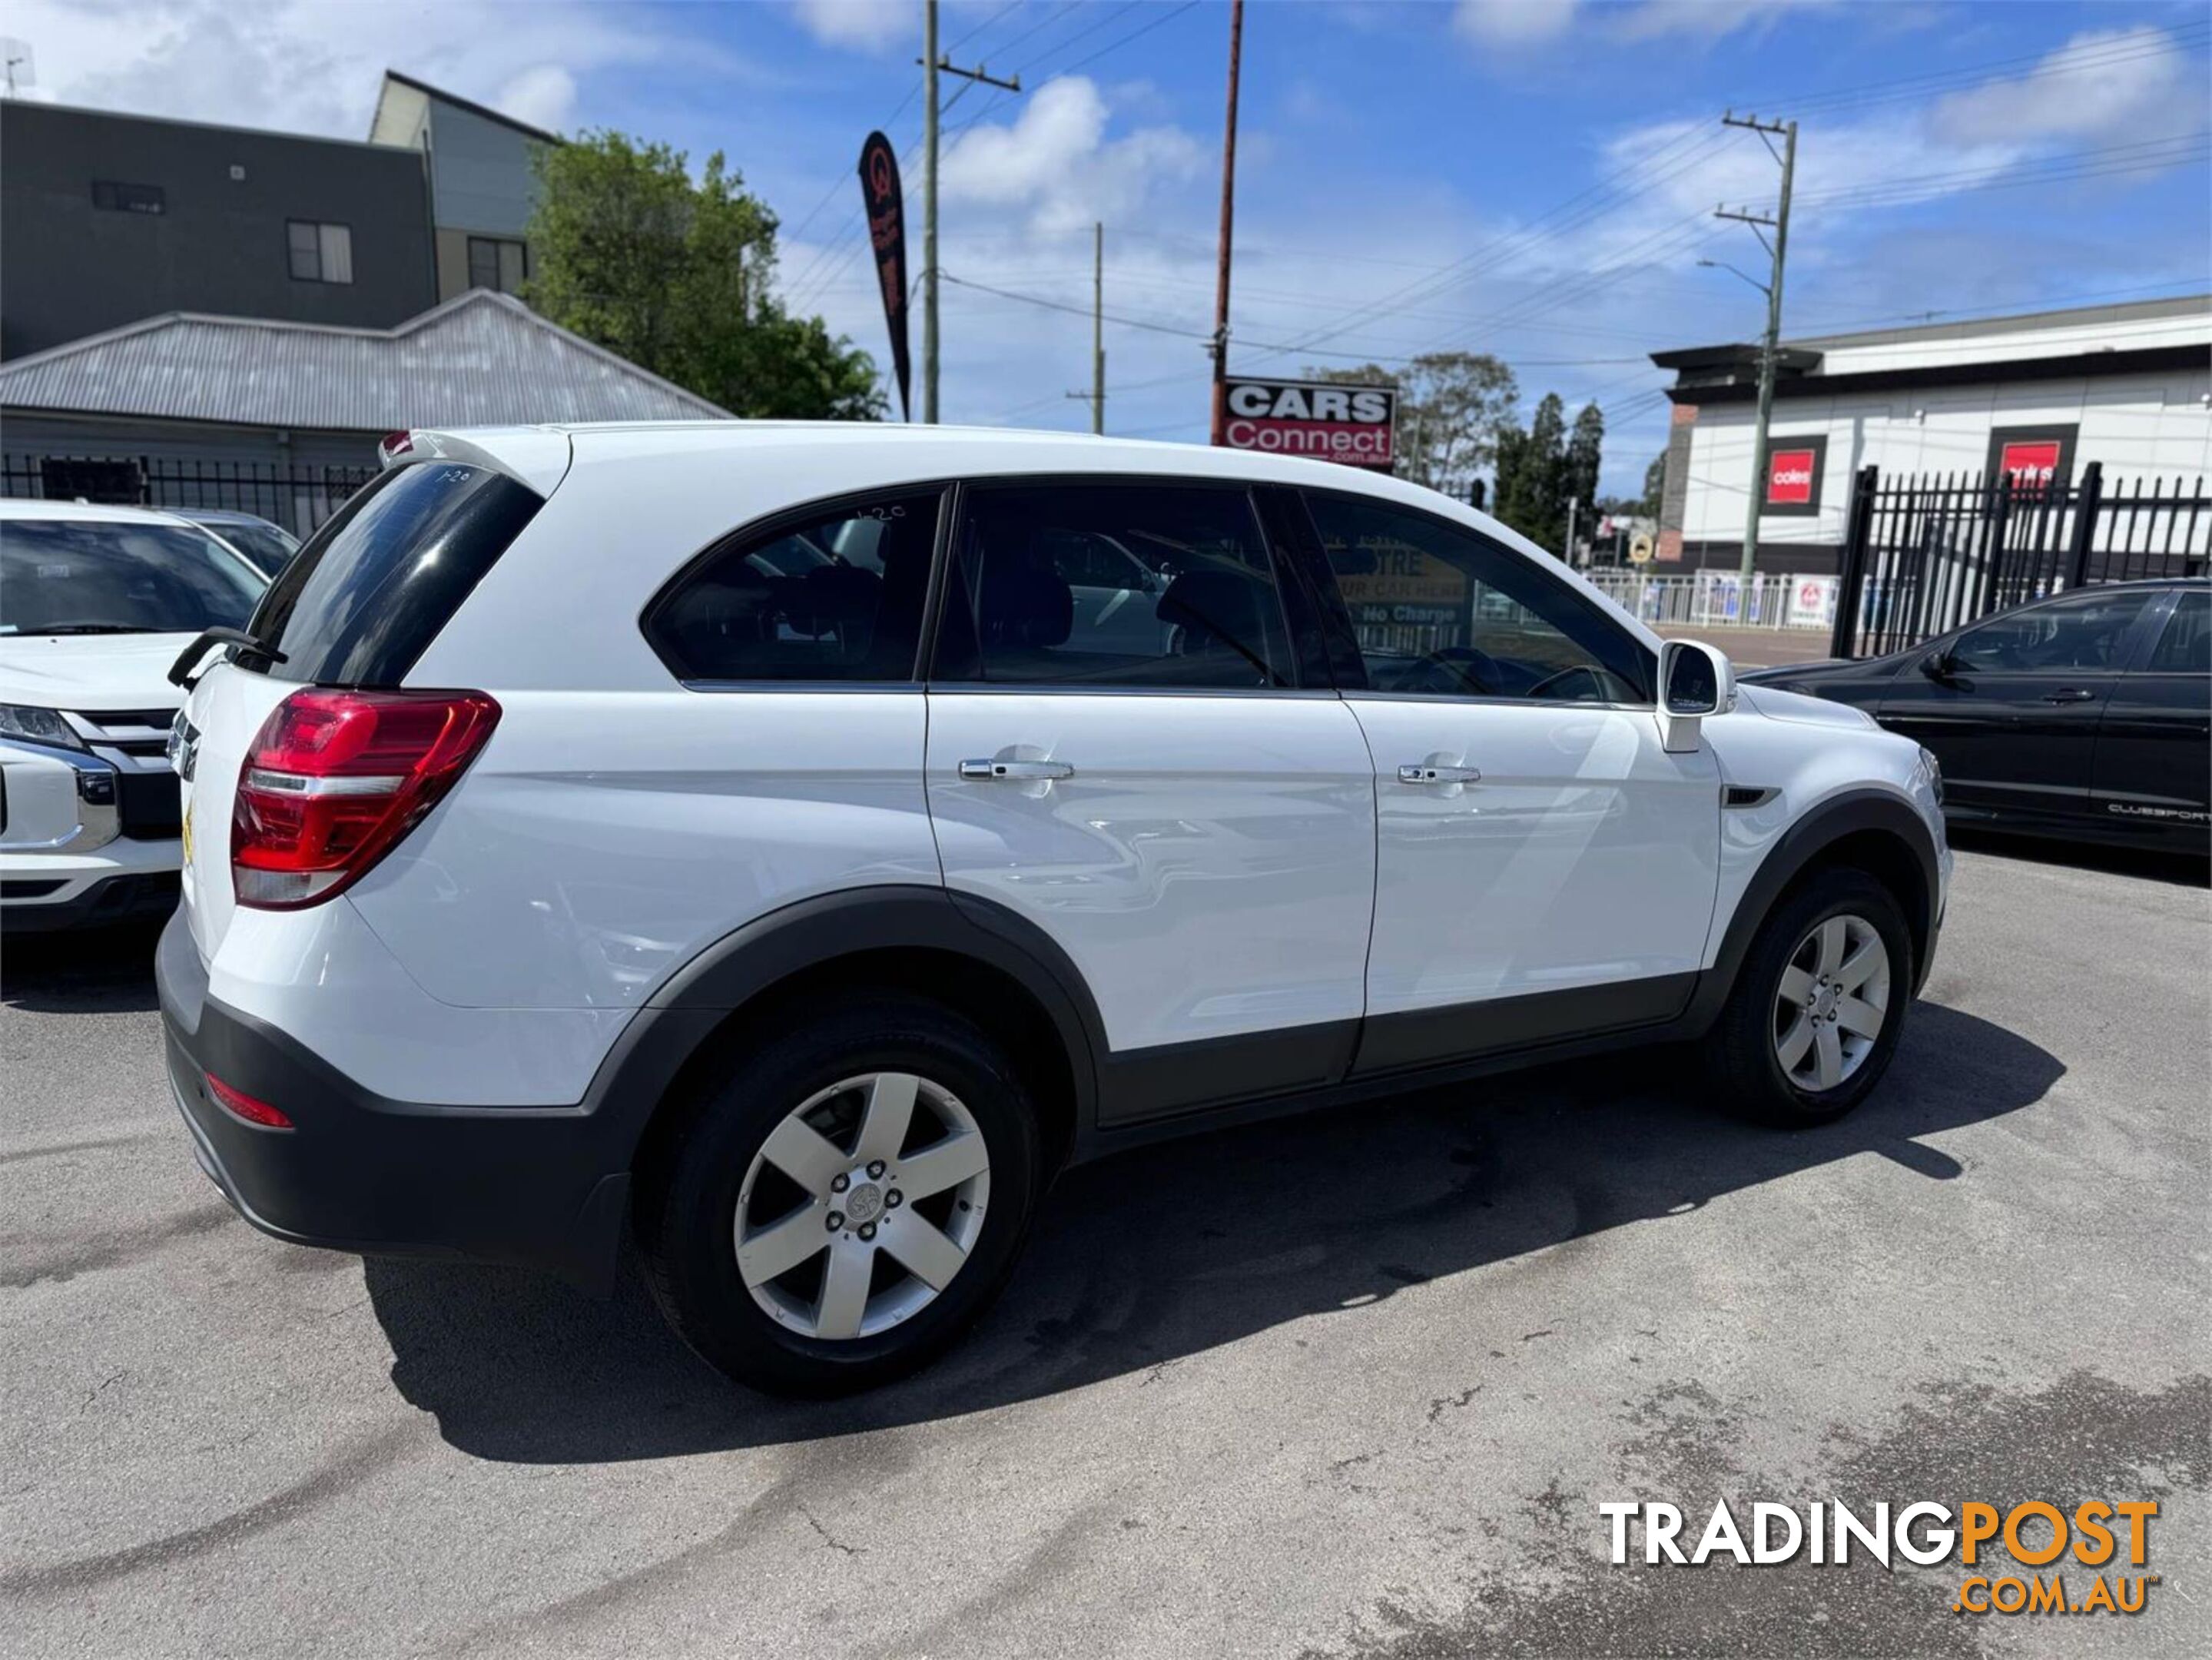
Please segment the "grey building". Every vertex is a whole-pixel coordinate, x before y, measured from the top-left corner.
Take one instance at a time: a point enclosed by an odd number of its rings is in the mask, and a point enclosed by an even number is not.
[[[0,477],[7,495],[237,508],[271,518],[304,536],[375,470],[380,438],[398,429],[622,420],[653,421],[727,418],[727,411],[544,319],[507,295],[470,289],[396,328],[372,330],[182,313],[151,318],[0,365],[0,427],[6,442]]]
[[[437,298],[443,301],[473,287],[515,293],[530,274],[526,232],[535,199],[534,149],[562,142],[558,137],[399,73],[386,70],[369,134],[373,143],[412,149],[427,157],[435,236]]]
[[[437,299],[427,161],[420,150],[0,100],[0,358],[11,359],[161,313],[187,311],[343,327],[386,328],[426,311]]]

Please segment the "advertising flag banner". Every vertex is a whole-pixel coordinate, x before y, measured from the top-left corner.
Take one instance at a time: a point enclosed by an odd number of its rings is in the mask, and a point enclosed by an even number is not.
[[[1304,456],[1388,472],[1393,465],[1396,391],[1391,387],[1268,380],[1232,376],[1225,381],[1225,447],[1269,453]]]
[[[910,363],[908,326],[908,286],[904,243],[902,198],[896,155],[883,132],[872,131],[863,144],[859,167],[869,234],[890,336],[891,353],[902,413],[910,418]]]

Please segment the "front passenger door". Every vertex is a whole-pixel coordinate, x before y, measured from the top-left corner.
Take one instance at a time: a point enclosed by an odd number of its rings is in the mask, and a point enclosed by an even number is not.
[[[1702,960],[1717,891],[1720,804],[1718,767],[1710,750],[1670,755],[1662,749],[1651,704],[1652,654],[1553,573],[1468,526],[1357,496],[1308,492],[1331,612],[1357,643],[1356,662],[1338,667],[1367,683],[1345,694],[1369,740],[1378,811],[1376,901],[1359,1071],[1382,1071],[1674,1016],[1684,1006]]]
[[[2094,587],[1997,615],[1929,648],[1926,656],[1899,672],[1880,708],[1881,723],[1934,751],[1944,770],[1948,812],[2025,822],[2080,818],[2088,813],[2094,747],[2107,702],[2133,650],[2136,630],[2149,594],[2141,588]]]

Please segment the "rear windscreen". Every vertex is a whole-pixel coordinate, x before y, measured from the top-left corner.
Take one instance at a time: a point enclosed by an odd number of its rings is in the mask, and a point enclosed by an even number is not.
[[[283,656],[266,671],[274,677],[322,684],[396,686],[544,502],[541,497],[504,475],[473,465],[433,461],[385,471],[354,497],[295,556],[270,588],[251,623],[252,633]]]

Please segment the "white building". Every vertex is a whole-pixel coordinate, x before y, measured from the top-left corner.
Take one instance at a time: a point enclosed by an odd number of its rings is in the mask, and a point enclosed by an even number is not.
[[[2191,494],[2212,475],[2212,295],[1788,341],[1780,347],[1766,465],[1755,473],[1753,460],[1759,354],[1754,345],[1735,344],[1653,353],[1653,362],[1677,372],[1656,562],[1659,568],[1736,567],[1742,546],[1747,491],[1755,475],[1765,480],[1758,566],[1778,572],[1835,571],[1855,473],[1871,464],[1886,481],[1915,476],[2078,477],[2089,462],[2100,463],[2106,483],[2181,479]]]

